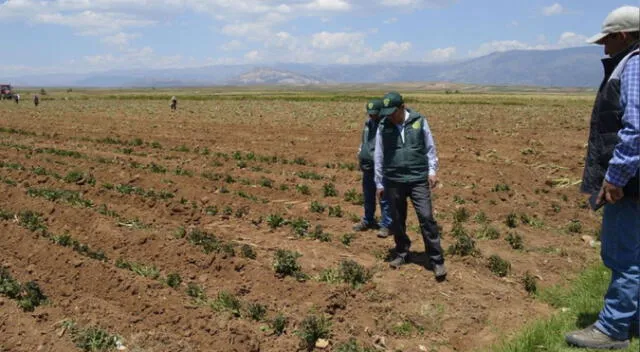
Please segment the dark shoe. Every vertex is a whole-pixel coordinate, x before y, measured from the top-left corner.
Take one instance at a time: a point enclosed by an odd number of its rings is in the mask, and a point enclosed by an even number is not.
[[[406,258],[407,257],[398,255],[390,262],[389,263],[389,264],[392,269],[397,269],[399,268],[406,263]]]
[[[386,238],[390,236],[389,229],[384,227],[381,227],[377,235],[377,237],[382,238]]]
[[[360,232],[362,231],[366,231],[370,229],[376,229],[377,227],[377,226],[363,222],[362,221],[357,224],[353,226],[353,230],[356,231]]]
[[[584,329],[571,332],[565,335],[565,339],[568,344],[571,345],[582,348],[599,349],[621,349],[628,348],[629,344],[629,340],[616,340],[610,337],[599,330],[593,325],[592,325]]]
[[[443,262],[442,264],[433,264],[433,270],[437,281],[442,281],[446,278],[447,272],[447,271],[445,266]]]

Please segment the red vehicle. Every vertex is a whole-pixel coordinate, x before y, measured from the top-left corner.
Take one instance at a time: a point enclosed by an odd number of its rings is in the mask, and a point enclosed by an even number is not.
[[[12,89],[11,85],[7,84],[0,84],[0,99],[12,99],[13,97]]]

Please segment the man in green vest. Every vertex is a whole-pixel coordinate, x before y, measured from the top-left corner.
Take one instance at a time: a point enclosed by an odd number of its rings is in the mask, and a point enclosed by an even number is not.
[[[361,221],[352,228],[356,231],[364,231],[371,229],[379,228],[378,237],[385,238],[389,236],[389,227],[391,223],[390,211],[388,203],[384,197],[380,199],[381,219],[379,225],[375,220],[376,198],[376,185],[374,179],[374,163],[373,159],[375,147],[376,134],[380,120],[380,111],[383,106],[383,100],[378,98],[370,100],[366,106],[368,118],[364,125],[361,142],[358,154],[359,163],[362,174],[362,184],[364,200],[364,216]]]
[[[398,92],[389,92],[383,98],[383,107],[380,114],[385,118],[381,121],[377,132],[374,156],[375,172],[375,180],[379,198],[385,196],[390,205],[392,222],[390,231],[394,236],[396,257],[390,262],[390,266],[396,269],[407,262],[411,243],[406,233],[407,197],[411,199],[420,223],[421,232],[428,256],[427,268],[433,270],[438,281],[444,280],[446,276],[443,251],[441,247],[439,229],[432,210],[431,192],[437,185],[438,160],[435,146],[429,126],[425,117],[419,113],[405,107],[403,98]]]

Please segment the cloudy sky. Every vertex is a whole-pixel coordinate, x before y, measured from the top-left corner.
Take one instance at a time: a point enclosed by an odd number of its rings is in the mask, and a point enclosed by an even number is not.
[[[143,68],[189,67],[216,64],[291,62],[312,63],[355,63],[401,61],[442,61],[467,58],[504,50],[561,48],[584,45],[584,40],[599,31],[603,19],[613,8],[638,1],[566,0],[555,1],[525,0],[0,0],[0,24],[3,30],[1,45],[3,62],[0,73],[83,72],[125,68]]]

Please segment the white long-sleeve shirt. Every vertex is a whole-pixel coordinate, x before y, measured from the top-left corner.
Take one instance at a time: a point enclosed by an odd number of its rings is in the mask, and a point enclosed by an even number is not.
[[[436,175],[439,167],[439,163],[434,140],[427,121],[425,117],[423,128],[425,143],[427,152],[425,156],[427,159],[429,167],[429,175],[431,176]],[[375,181],[377,189],[383,189],[383,144],[379,127],[376,133],[376,142],[374,154],[374,159]],[[404,128],[410,115],[409,111],[405,110],[405,114],[404,123],[396,125],[400,133],[403,142],[404,144]]]

